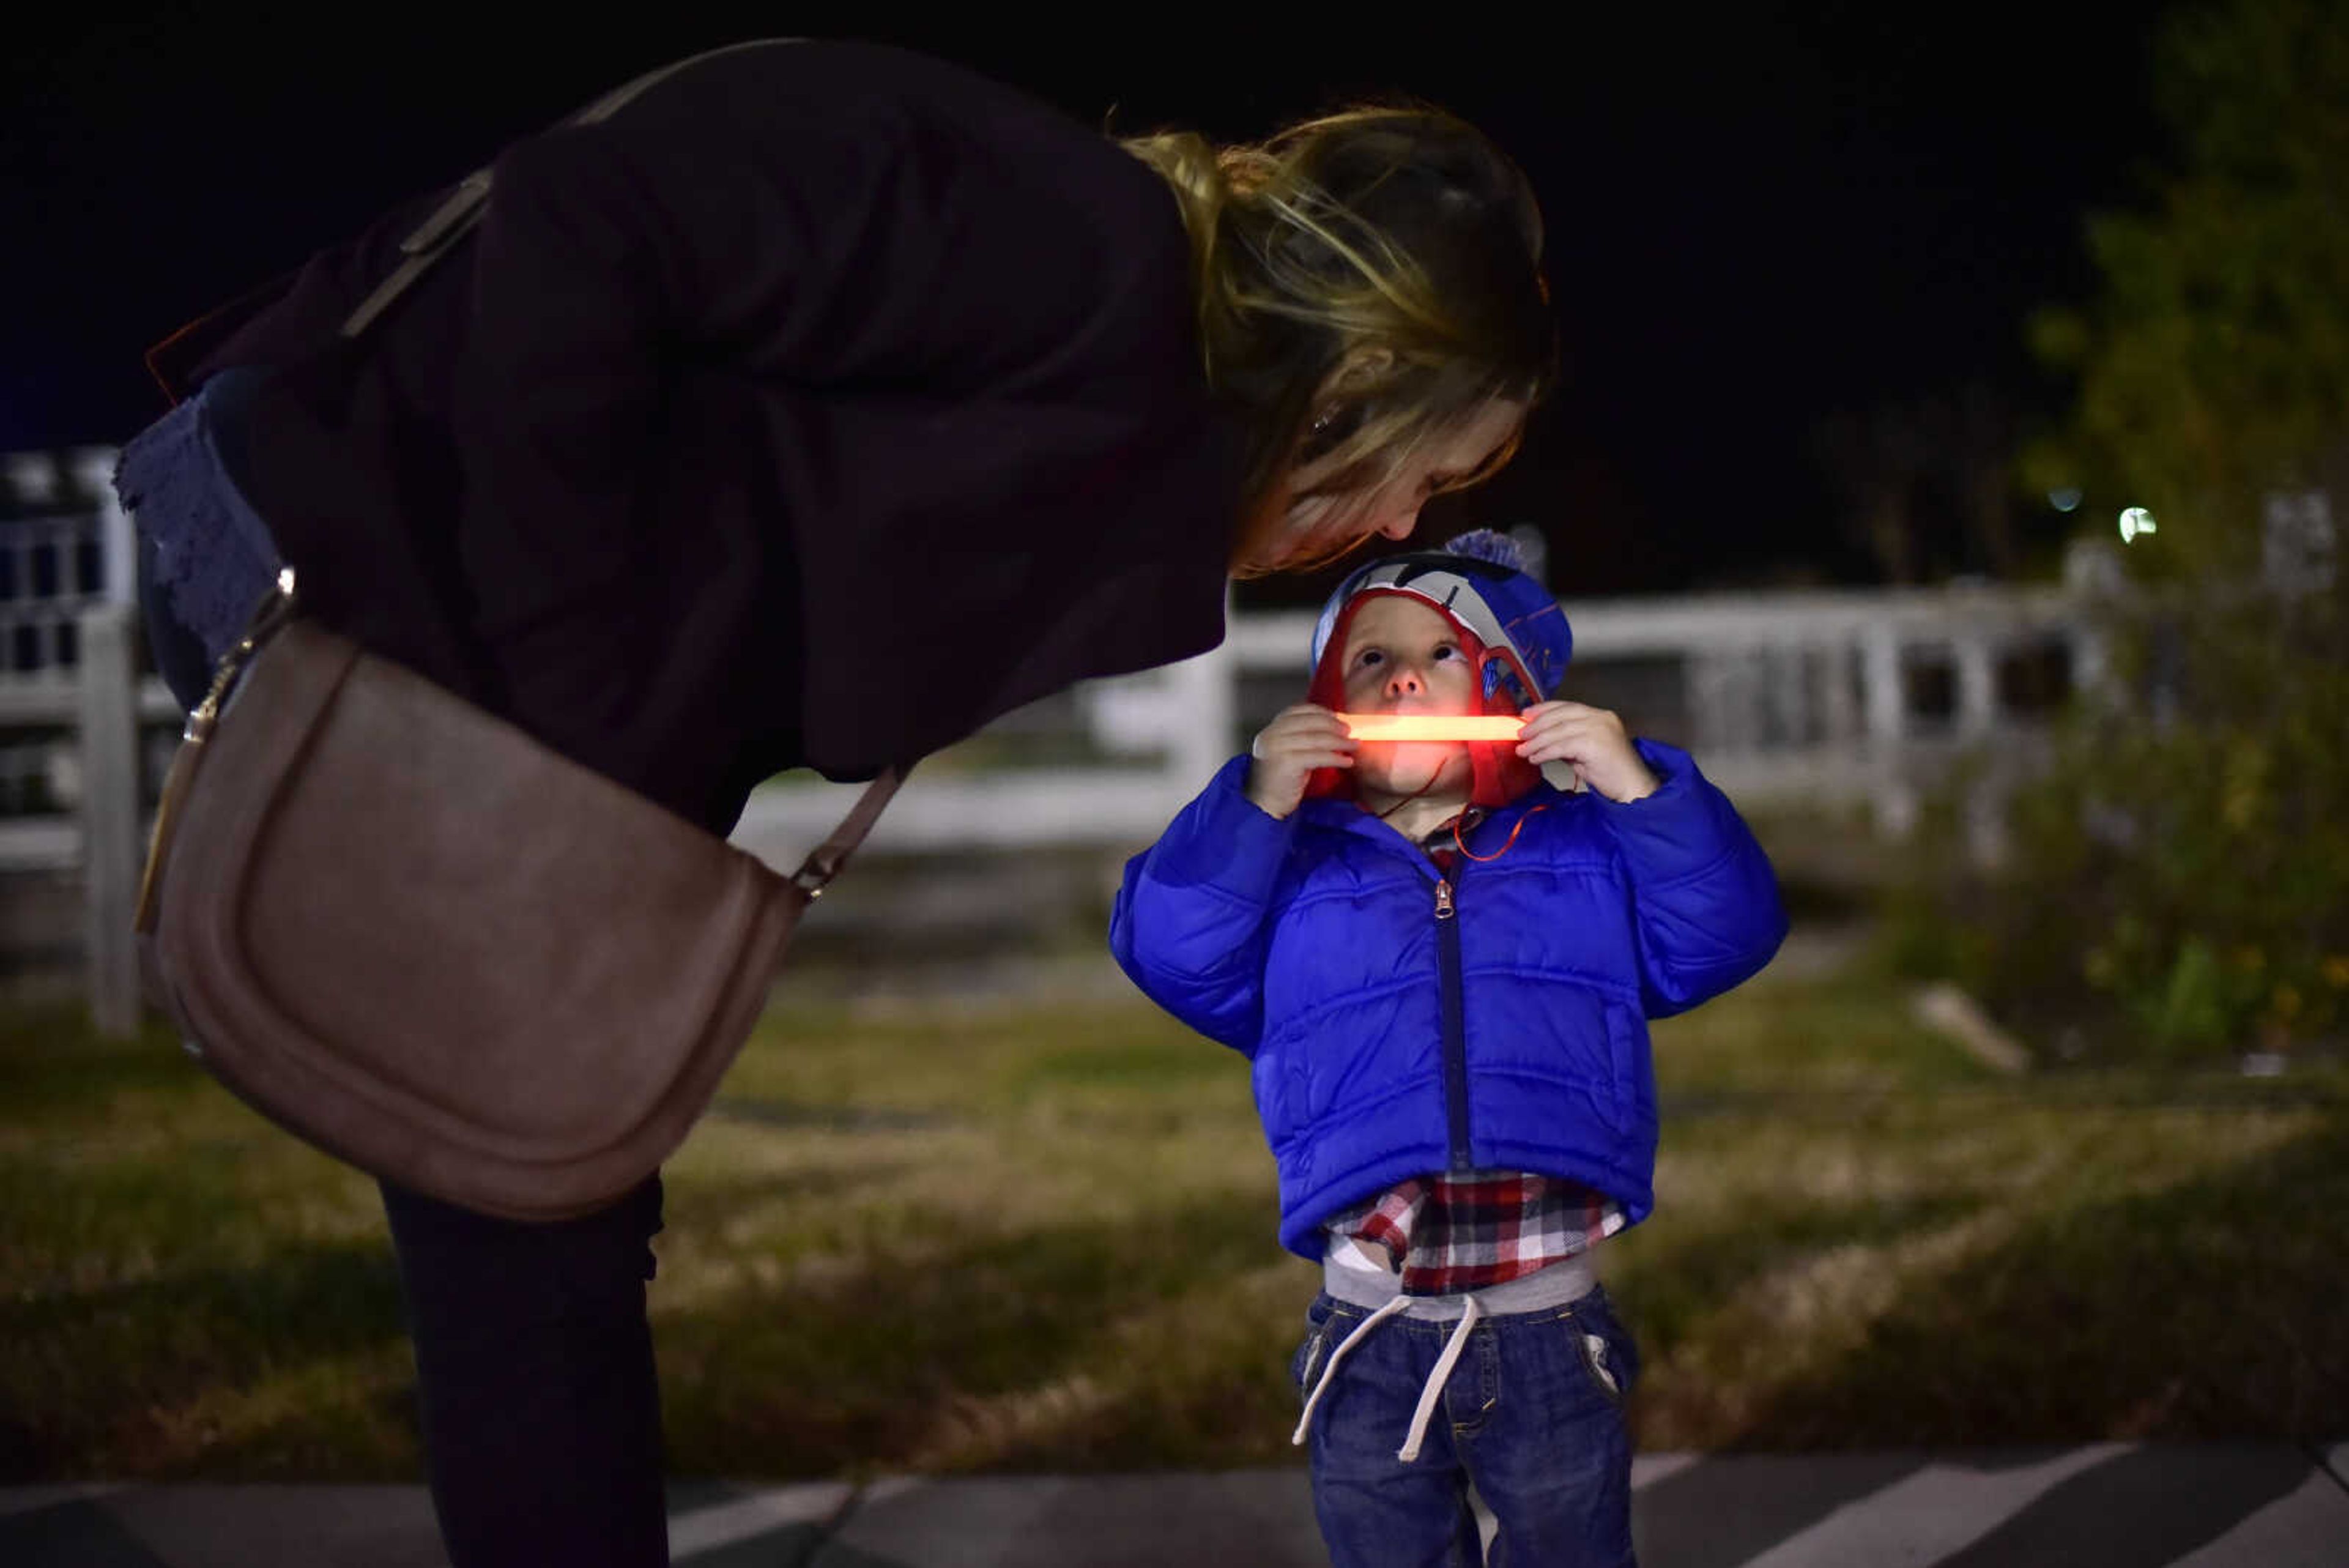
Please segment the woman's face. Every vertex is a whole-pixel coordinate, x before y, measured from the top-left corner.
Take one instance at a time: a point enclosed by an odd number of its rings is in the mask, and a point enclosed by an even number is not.
[[[1287,522],[1257,566],[1265,570],[1297,569],[1335,557],[1375,534],[1401,541],[1412,535],[1426,500],[1478,473],[1516,434],[1526,419],[1526,406],[1515,400],[1496,400],[1422,443],[1392,474],[1368,476],[1360,483],[1349,483],[1342,458],[1333,455],[1301,466],[1291,475]]]

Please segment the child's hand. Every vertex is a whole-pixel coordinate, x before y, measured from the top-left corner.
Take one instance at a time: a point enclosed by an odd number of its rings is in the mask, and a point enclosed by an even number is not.
[[[1583,783],[1611,801],[1628,803],[1655,792],[1661,784],[1633,746],[1620,720],[1614,712],[1568,701],[1548,701],[1526,709],[1516,753],[1536,764],[1563,759]]]
[[[1351,768],[1357,745],[1333,711],[1309,702],[1286,709],[1256,736],[1251,746],[1252,762],[1244,789],[1247,798],[1272,817],[1284,818],[1299,805],[1311,772],[1319,767]]]

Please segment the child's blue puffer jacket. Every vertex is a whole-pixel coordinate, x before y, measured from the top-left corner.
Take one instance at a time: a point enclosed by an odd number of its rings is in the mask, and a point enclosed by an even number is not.
[[[1787,928],[1772,867],[1733,806],[1681,750],[1641,739],[1636,747],[1662,783],[1657,793],[1627,805],[1543,787],[1496,812],[1465,836],[1468,849],[1498,859],[1459,859],[1449,879],[1402,836],[1348,801],[1309,800],[1285,820],[1269,817],[1244,796],[1248,758],[1234,758],[1152,847],[1128,863],[1110,931],[1117,961],[1145,993],[1192,1027],[1251,1058],[1257,1105],[1278,1168],[1281,1243],[1318,1260],[1324,1218],[1402,1179],[1453,1169],[1527,1170],[1580,1180],[1615,1198],[1631,1223],[1651,1211],[1658,1121],[1646,1020],[1692,1007],[1756,973],[1776,951]]]

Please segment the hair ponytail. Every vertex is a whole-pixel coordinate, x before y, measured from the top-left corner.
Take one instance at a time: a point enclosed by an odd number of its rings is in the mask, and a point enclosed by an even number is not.
[[[1123,140],[1122,145],[1156,171],[1172,190],[1180,209],[1192,248],[1195,299],[1209,268],[1221,213],[1231,193],[1216,146],[1195,132],[1170,131]]]

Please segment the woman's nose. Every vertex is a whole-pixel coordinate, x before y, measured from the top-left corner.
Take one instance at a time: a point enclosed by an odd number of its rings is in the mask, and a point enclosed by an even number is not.
[[[1383,536],[1399,541],[1408,538],[1414,530],[1419,515],[1419,509],[1414,507],[1384,524],[1376,531]]]

